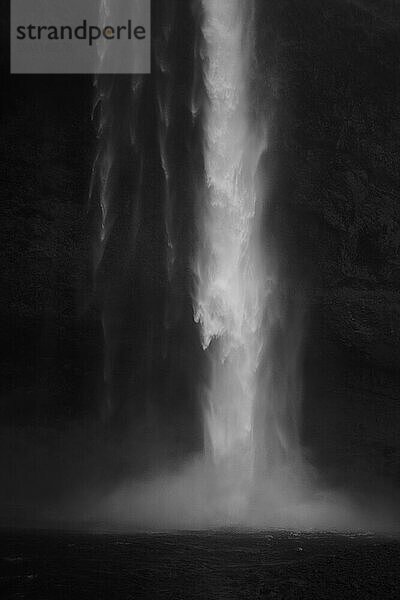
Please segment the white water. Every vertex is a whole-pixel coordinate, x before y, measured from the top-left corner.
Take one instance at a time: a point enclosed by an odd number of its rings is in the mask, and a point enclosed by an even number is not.
[[[258,369],[263,351],[266,332],[263,327],[263,318],[271,282],[265,267],[260,234],[262,203],[257,187],[257,171],[260,157],[267,144],[265,129],[252,125],[249,113],[250,104],[248,74],[251,68],[250,19],[251,4],[235,0],[203,0],[205,14],[203,32],[207,60],[205,74],[209,103],[205,118],[205,158],[206,188],[201,208],[202,230],[202,244],[199,250],[195,267],[198,282],[195,306],[195,319],[200,323],[204,350],[208,349],[211,365],[211,379],[204,401],[206,452],[215,465],[219,484],[229,497],[229,510],[233,513],[240,512],[244,506],[254,478],[256,451],[255,420],[258,398]]]
[[[279,280],[261,223],[268,194],[258,181],[259,160],[267,147],[267,132],[264,122],[251,117],[250,75],[254,61],[252,0],[197,0],[203,4],[204,72],[209,102],[203,118],[206,183],[198,216],[200,242],[194,266],[196,278],[195,317],[200,326],[204,350],[209,360],[209,382],[203,393],[204,414],[205,456],[191,460],[175,473],[159,474],[150,480],[126,482],[104,498],[94,512],[96,519],[129,527],[196,528],[235,524],[260,527],[348,527],[355,522],[354,514],[345,499],[333,496],[325,498],[314,492],[304,469],[298,438],[299,379],[297,374],[301,325],[300,315],[289,318],[277,289]],[[108,185],[112,148],[106,144],[102,176],[100,247],[102,251],[112,222],[109,208]],[[165,175],[167,200],[169,196],[169,171],[167,146],[168,116],[159,84],[160,149]],[[88,514],[93,517],[91,500]],[[168,202],[165,220],[168,227]]]

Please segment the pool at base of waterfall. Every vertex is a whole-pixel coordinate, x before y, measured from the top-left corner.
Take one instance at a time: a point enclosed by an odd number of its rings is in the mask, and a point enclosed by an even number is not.
[[[186,600],[335,599],[394,599],[399,597],[400,581],[400,541],[394,538],[364,534],[275,531],[255,532],[228,530],[194,532],[122,534],[118,533],[94,534],[53,531],[9,532],[0,533],[0,597],[4,600],[21,598],[47,600],[117,599],[122,600]]]

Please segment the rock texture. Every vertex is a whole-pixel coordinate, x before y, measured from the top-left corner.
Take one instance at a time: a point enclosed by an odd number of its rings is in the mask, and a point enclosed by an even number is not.
[[[297,293],[308,304],[305,343],[304,439],[313,460],[339,482],[371,481],[371,477],[400,482],[400,446],[397,433],[400,426],[399,392],[400,344],[400,202],[400,70],[398,58],[400,43],[400,9],[396,2],[329,1],[319,2],[307,0],[303,2],[284,2],[260,8],[264,44],[270,44],[270,54],[265,65],[265,91],[273,111],[272,161],[276,164],[273,209],[281,252],[286,260],[286,275]]]

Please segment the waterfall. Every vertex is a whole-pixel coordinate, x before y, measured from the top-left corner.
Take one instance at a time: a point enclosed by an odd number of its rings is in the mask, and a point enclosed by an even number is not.
[[[96,283],[104,333],[104,386],[107,418],[111,415],[129,438],[127,457],[151,477],[119,488],[106,503],[116,520],[143,521],[172,527],[234,523],[259,524],[289,522],[281,507],[302,501],[302,467],[298,418],[300,391],[298,369],[302,326],[296,297],[288,296],[269,222],[269,196],[265,166],[268,159],[268,97],[257,104],[252,97],[256,72],[256,0],[200,0],[182,5],[178,0],[154,2],[153,27],[153,70],[150,76],[98,79],[97,87],[100,110],[99,152],[94,168],[94,195],[97,201]],[[182,52],[182,31],[186,25],[186,44],[192,54]]]
[[[258,400],[258,370],[263,353],[265,336],[264,315],[271,280],[265,267],[260,229],[262,206],[257,184],[257,171],[260,158],[267,145],[265,128],[255,125],[250,118],[250,97],[248,74],[251,67],[251,4],[235,0],[203,0],[204,14],[203,31],[206,60],[204,73],[208,95],[204,127],[204,153],[206,184],[201,209],[201,241],[195,266],[197,285],[195,304],[195,318],[201,327],[203,348],[208,351],[211,367],[210,383],[204,397],[204,410],[206,451],[215,466],[219,481],[226,493],[232,512],[242,509],[254,477],[256,444],[255,419]]]

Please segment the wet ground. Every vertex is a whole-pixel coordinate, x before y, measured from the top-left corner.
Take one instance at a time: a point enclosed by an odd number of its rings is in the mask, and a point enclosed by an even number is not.
[[[43,600],[71,599],[76,600],[134,600],[147,599],[151,600],[298,599],[400,599],[400,541],[368,534],[360,535],[324,533],[310,533],[272,532],[244,533],[228,531],[170,534],[86,534],[51,532],[4,532],[0,533],[0,599],[7,600],[21,598]]]

